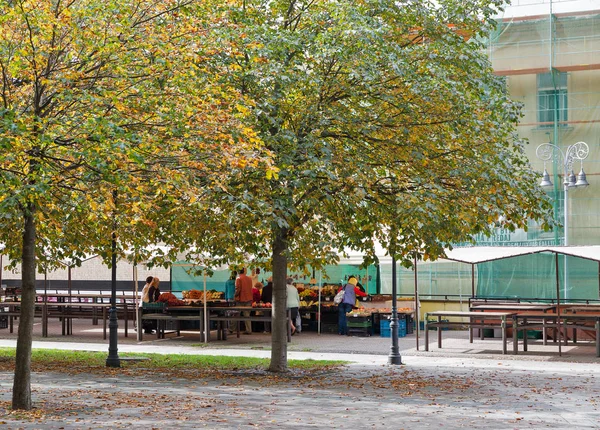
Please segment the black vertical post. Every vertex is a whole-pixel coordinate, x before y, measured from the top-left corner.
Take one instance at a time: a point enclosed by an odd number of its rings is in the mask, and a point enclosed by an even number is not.
[[[118,322],[116,304],[116,280],[117,268],[116,243],[117,239],[116,232],[116,222],[113,227],[111,249],[112,253],[111,258],[112,271],[111,272],[111,299],[109,313],[109,352],[106,362],[106,367],[120,367],[120,359],[118,355]],[[117,192],[113,191],[113,199],[116,207]]]
[[[398,335],[398,326],[397,301],[397,286],[396,265],[396,261],[394,257],[392,257],[392,316],[390,324],[392,344],[388,359],[388,363],[394,365],[402,365],[401,356],[399,352]]]

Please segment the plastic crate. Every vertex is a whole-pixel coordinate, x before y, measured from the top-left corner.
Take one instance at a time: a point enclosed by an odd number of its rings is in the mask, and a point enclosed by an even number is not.
[[[391,338],[391,329],[387,328],[388,329],[381,329],[380,334],[381,337],[390,338]],[[407,334],[405,329],[398,328],[398,337],[406,337]]]
[[[152,303],[143,303],[142,305],[143,313],[163,313],[165,309],[166,305],[166,303],[160,302],[154,302]]]
[[[380,320],[380,330],[390,329],[391,320]],[[407,324],[405,320],[399,320],[398,323],[398,328],[407,331]]]
[[[371,336],[371,331],[370,327],[366,328],[353,328],[349,327],[348,330],[348,335],[351,336],[362,336],[364,337]]]
[[[347,326],[350,328],[371,328],[372,326],[371,322],[369,321],[364,321],[356,322],[349,319],[347,323]]]
[[[415,322],[414,318],[411,316],[407,315],[406,322],[406,324],[407,334],[411,334],[414,332]]]
[[[321,333],[338,333],[338,325],[336,324],[332,324],[322,323],[321,326]]]
[[[6,316],[0,316],[0,329],[7,328],[8,328],[8,317]]]
[[[362,315],[356,315],[348,314],[347,317],[347,321],[356,323],[361,322],[367,322],[371,323],[372,319],[371,315],[366,316]]]
[[[532,330],[527,330],[527,339],[542,339],[543,335],[542,331]],[[521,329],[517,334],[518,339],[523,339],[523,332]]]

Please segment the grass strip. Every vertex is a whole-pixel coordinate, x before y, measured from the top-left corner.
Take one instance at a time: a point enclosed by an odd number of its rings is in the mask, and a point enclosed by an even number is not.
[[[192,368],[198,368],[222,370],[263,369],[268,368],[270,360],[266,358],[205,355],[171,354],[139,353],[120,353],[119,356],[123,358],[132,357],[142,357],[148,359],[139,361],[122,360],[121,365],[128,368],[162,369],[169,370]],[[91,368],[102,367],[106,365],[107,352],[98,352],[46,349],[32,349],[32,368],[40,367],[49,370],[56,367],[64,369],[87,367]],[[288,360],[289,369],[308,370],[316,370],[337,367],[348,363],[340,360],[309,360]],[[14,364],[15,348],[0,348],[0,362]]]

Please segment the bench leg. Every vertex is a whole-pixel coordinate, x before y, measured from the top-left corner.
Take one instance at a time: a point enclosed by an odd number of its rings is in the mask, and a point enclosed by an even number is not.
[[[424,321],[425,341],[425,351],[429,351],[429,323],[428,316],[427,312],[424,316]]]
[[[506,317],[503,317],[502,320],[501,326],[502,334],[503,350],[502,352],[504,355],[507,354],[507,328]]]
[[[142,319],[142,308],[138,306],[137,313],[137,326],[136,331],[137,329],[137,341],[140,342],[143,340]]]
[[[513,352],[516,356],[518,353],[518,330],[517,319],[513,317],[513,322],[512,324],[513,330],[512,334],[513,338]]]
[[[600,357],[600,319],[596,319],[595,325],[596,335],[596,340],[595,338],[596,346],[596,353],[597,357]]]
[[[441,320],[441,316],[438,316],[437,319],[438,324],[437,331],[438,344],[438,348],[442,349],[442,333]]]

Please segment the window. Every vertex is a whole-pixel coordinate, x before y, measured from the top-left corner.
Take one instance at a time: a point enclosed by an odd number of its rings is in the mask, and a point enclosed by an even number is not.
[[[552,126],[555,120],[559,122],[566,122],[568,119],[567,74],[555,72],[538,75],[537,83],[538,91],[538,122],[547,124],[541,124],[542,127]]]

